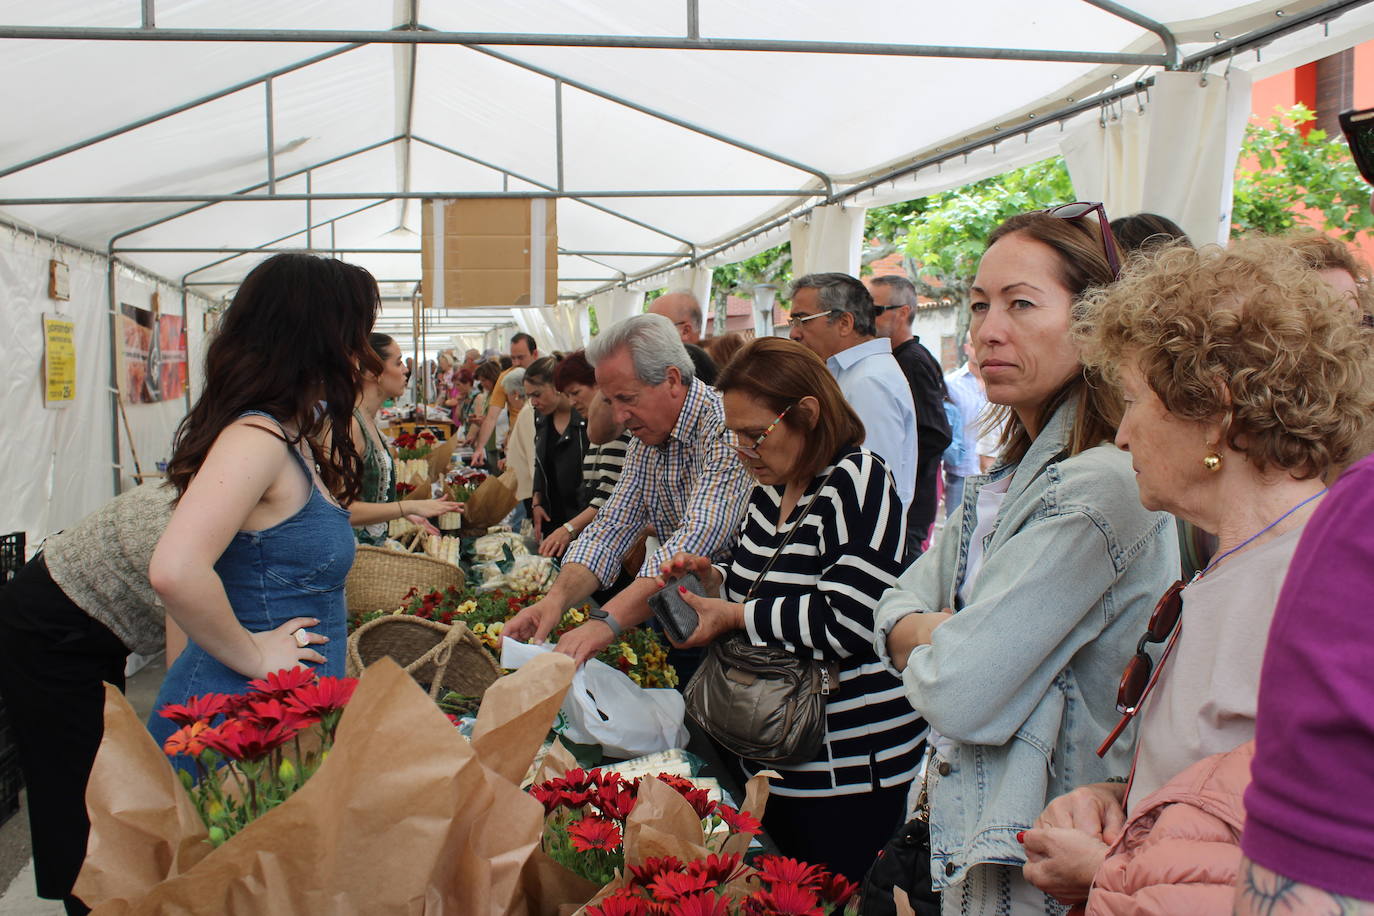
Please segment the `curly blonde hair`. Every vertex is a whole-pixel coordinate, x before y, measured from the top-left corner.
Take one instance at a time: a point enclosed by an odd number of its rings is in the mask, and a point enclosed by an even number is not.
[[[1300,479],[1324,476],[1365,452],[1374,398],[1371,388],[1371,337],[1341,303],[1340,295],[1317,275],[1309,257],[1288,239],[1253,237],[1235,241],[1229,249],[1172,247],[1134,259],[1114,285],[1092,291],[1080,301],[1073,330],[1085,365],[1098,367],[1107,380],[1118,385],[1121,365],[1134,364],[1166,408],[1177,417],[1199,421],[1223,418],[1228,446],[1246,455],[1259,471],[1276,466]]]

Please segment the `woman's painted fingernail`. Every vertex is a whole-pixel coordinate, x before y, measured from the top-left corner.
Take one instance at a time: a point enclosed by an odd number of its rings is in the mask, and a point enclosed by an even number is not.
[[[1024,844],[1024,840],[1025,832],[1021,831],[1016,834],[1016,841],[1020,844]]]
[[[680,594],[687,595],[687,589],[683,586],[678,586],[678,590]]]

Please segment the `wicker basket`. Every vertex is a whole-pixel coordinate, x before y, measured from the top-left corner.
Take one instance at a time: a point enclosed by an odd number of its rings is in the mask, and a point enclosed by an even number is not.
[[[451,564],[419,554],[408,553],[388,548],[359,545],[345,586],[347,607],[350,615],[398,608],[412,587],[417,587],[423,592],[433,589],[442,591],[451,586],[465,587],[466,580],[462,570]]]
[[[418,682],[429,685],[430,697],[437,698],[442,688],[478,698],[501,675],[499,666],[477,637],[461,622],[450,625],[418,617],[397,614],[379,618],[362,625],[349,637],[347,663],[349,676],[360,676],[364,667],[388,655]]]

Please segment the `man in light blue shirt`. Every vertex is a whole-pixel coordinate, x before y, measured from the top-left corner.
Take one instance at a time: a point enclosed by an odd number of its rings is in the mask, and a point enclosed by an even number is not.
[[[917,431],[915,411],[907,379],[893,356],[889,339],[875,336],[875,314],[870,291],[856,278],[843,273],[821,273],[805,275],[793,283],[789,337],[808,347],[826,362],[847,400],[863,422],[866,432],[864,447],[879,455],[888,466],[903,506],[909,509],[913,497],[917,460]]]

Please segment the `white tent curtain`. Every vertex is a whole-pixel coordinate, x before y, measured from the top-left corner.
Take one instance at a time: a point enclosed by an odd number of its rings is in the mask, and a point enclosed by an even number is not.
[[[599,329],[604,330],[623,319],[643,312],[644,292],[635,290],[615,289],[596,296],[593,303],[597,311]]]
[[[1230,226],[1234,172],[1250,107],[1251,77],[1243,71],[1233,70],[1227,75],[1174,72],[1158,73],[1143,115],[1131,101],[1123,114],[1113,116],[1106,125],[1091,123],[1065,138],[1062,147],[1078,199],[1103,201],[1112,218],[1146,210],[1166,216],[1180,224],[1195,244],[1226,243]]]
[[[795,276],[819,272],[841,272],[855,276],[859,274],[865,208],[836,204],[817,208],[805,218],[790,220],[789,227]]]
[[[551,348],[557,349],[566,353],[581,347],[581,337],[576,314],[570,305],[560,304],[556,306],[539,308],[539,312],[550,331]]]

